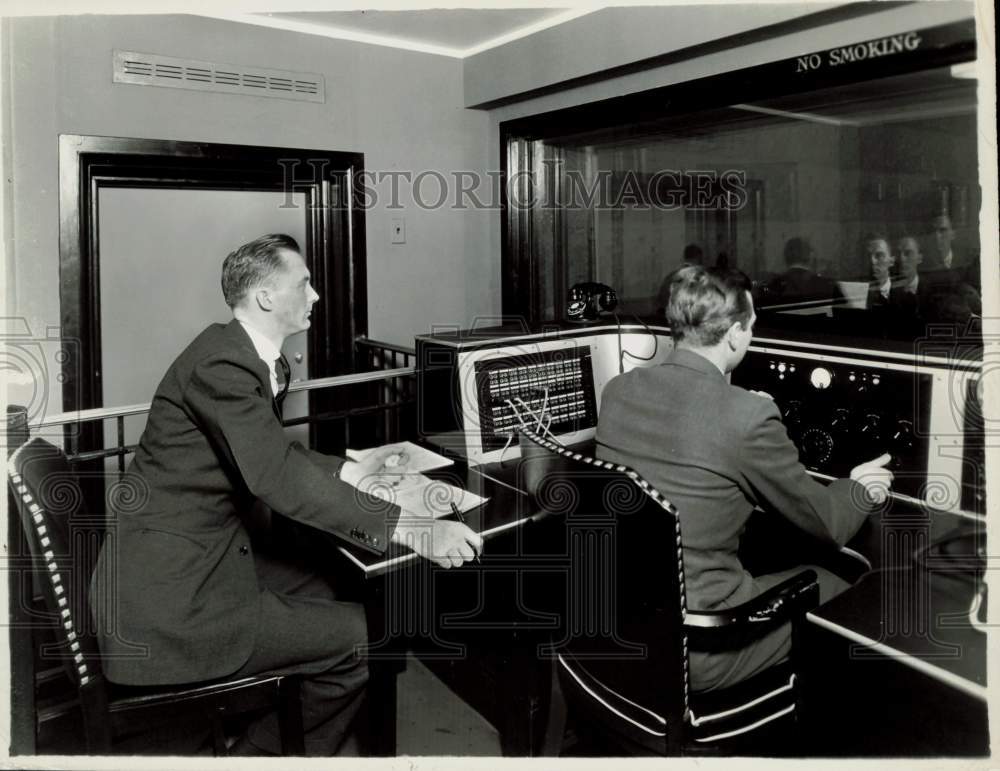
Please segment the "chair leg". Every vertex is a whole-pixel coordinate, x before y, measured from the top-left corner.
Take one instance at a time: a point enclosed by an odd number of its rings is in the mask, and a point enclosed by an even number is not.
[[[564,740],[567,720],[567,706],[559,682],[559,662],[553,660],[548,710],[542,754],[544,756],[555,757],[560,756]]]
[[[89,687],[80,688],[79,694],[87,752],[95,755],[110,754],[112,746],[112,740],[109,722],[107,718],[108,712],[107,697],[103,682],[98,682]]]
[[[211,721],[213,749],[214,756],[219,757],[225,757],[229,755],[223,723],[223,718],[225,714],[225,709],[221,707],[217,707],[212,713]]]
[[[278,715],[281,738],[282,753],[286,756],[305,756],[304,730],[302,716],[302,706],[300,680],[296,677],[287,676],[282,678],[279,687],[279,706]]]

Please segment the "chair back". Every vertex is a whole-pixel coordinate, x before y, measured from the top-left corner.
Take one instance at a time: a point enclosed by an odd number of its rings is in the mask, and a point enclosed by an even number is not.
[[[55,632],[56,643],[43,646],[40,655],[43,660],[60,661],[77,689],[92,689],[103,684],[99,655],[88,599],[90,577],[100,549],[103,521],[88,515],[78,479],[64,453],[44,439],[34,438],[19,447],[8,460],[8,481],[19,512],[21,524],[32,555],[32,560]]]
[[[554,652],[586,689],[601,691],[595,698],[600,702],[602,693],[648,712],[652,734],[671,742],[682,734],[688,699],[687,641],[683,627],[686,612],[679,523],[676,509],[633,469],[573,452],[522,427],[527,452],[523,454],[524,474],[537,509],[564,522],[566,564],[567,568],[563,628],[554,643]],[[640,726],[640,739],[650,732]]]
[[[18,448],[28,441],[29,432],[26,407],[18,405],[8,405],[6,415],[6,425],[5,438],[8,457]]]

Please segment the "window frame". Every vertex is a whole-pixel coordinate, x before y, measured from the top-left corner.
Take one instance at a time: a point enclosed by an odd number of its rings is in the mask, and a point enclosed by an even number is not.
[[[579,133],[617,128],[623,138],[643,133],[642,124],[675,116],[687,116],[737,103],[753,102],[874,80],[971,61],[976,59],[976,32],[973,18],[948,24],[910,30],[920,35],[920,47],[876,59],[800,71],[799,61],[817,54],[824,62],[839,46],[763,64],[636,93],[501,122],[499,128],[503,181],[501,203],[501,241],[502,311],[505,316],[523,318],[532,329],[551,319],[544,318],[539,266],[532,249],[533,230],[531,207],[509,205],[512,192],[518,201],[529,201],[535,142]],[[566,300],[563,276],[552,276],[555,285],[554,308],[562,307]]]

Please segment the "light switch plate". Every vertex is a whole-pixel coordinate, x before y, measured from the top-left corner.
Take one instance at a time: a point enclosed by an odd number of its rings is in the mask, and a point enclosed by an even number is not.
[[[401,217],[395,217],[391,219],[391,244],[405,244],[405,219]]]

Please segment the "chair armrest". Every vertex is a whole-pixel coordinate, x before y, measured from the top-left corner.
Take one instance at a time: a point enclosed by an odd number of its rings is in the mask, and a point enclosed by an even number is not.
[[[714,611],[687,611],[684,625],[690,648],[698,650],[722,650],[740,647],[766,634],[782,624],[804,613],[819,603],[819,587],[815,570],[804,570],[747,602],[735,607]]]

